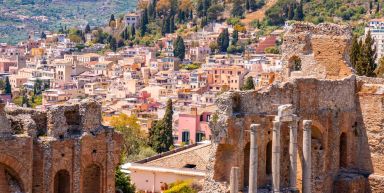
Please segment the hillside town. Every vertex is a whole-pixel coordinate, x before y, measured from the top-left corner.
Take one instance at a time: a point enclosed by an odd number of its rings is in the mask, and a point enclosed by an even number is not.
[[[303,21],[302,2],[293,2],[291,18],[278,27],[273,28],[261,27],[259,21],[249,25],[236,17],[221,20],[220,10],[226,14],[225,9],[211,4],[196,13],[182,0],[178,11],[157,9],[163,0],[156,1],[139,1],[137,11],[129,11],[119,18],[112,15],[106,27],[100,27],[87,25],[69,29],[30,31],[29,38],[14,45],[0,42],[0,172],[0,193],[11,193],[81,193],[131,193],[135,192],[158,193],[217,193],[297,192],[310,193],[384,193],[383,135],[384,59],[384,19],[369,19],[361,35],[355,35],[350,26],[326,23],[314,24]],[[251,14],[274,1],[259,1],[244,12]],[[160,30],[157,25],[155,17],[163,19]],[[37,17],[26,19],[43,20],[48,18]],[[236,14],[234,7],[230,14]]]

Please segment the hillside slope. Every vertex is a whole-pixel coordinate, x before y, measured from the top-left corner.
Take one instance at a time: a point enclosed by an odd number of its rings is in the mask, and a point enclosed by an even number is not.
[[[258,20],[262,21],[263,20],[265,16],[265,12],[272,7],[277,3],[277,0],[267,0],[265,5],[260,9],[254,12],[246,14],[245,18],[240,21],[248,26],[253,20]]]
[[[136,0],[64,0],[4,0],[3,2],[0,0],[0,42],[15,43],[28,37],[28,31],[56,30],[62,27],[84,26],[88,23],[92,26],[104,26],[108,21],[111,14],[115,14],[116,18],[121,14],[134,9],[136,5]]]

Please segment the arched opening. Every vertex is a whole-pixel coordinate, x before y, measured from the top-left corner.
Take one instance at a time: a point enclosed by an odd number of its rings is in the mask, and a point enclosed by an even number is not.
[[[83,193],[100,193],[101,191],[101,170],[99,166],[95,164],[93,164],[84,169],[83,184]]]
[[[16,172],[15,172],[9,167],[5,165],[0,163],[0,192],[3,193],[23,192],[24,192],[21,181]]]
[[[249,185],[249,172],[250,156],[250,143],[247,143],[244,149],[244,187],[250,186]]]
[[[266,174],[267,176],[272,174],[272,141],[269,141],[266,148]]]
[[[311,134],[312,144],[313,148],[316,150],[323,150],[322,135],[321,131],[316,127],[312,126]]]
[[[346,168],[347,166],[347,157],[348,153],[347,146],[347,137],[346,133],[342,133],[340,137],[340,153],[339,151],[340,155],[340,168]]]
[[[302,67],[302,63],[301,59],[297,56],[294,56],[290,58],[289,61],[289,66],[291,71],[301,71]]]
[[[233,145],[225,144],[220,144],[217,149],[216,154],[216,160],[214,164],[214,177],[213,177],[215,181],[224,182],[229,182],[230,178],[230,171],[232,167],[233,167],[235,162],[233,161],[237,159],[235,155],[236,150],[234,146]]]
[[[68,171],[66,170],[61,170],[57,172],[54,179],[54,193],[70,193],[70,176]]]

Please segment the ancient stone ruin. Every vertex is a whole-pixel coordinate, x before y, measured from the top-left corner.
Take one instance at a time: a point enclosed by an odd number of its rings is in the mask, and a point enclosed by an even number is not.
[[[240,191],[252,193],[265,192],[342,193],[384,193],[384,145],[383,141],[384,131],[384,80],[380,79],[355,76],[350,66],[347,53],[350,46],[351,31],[347,27],[329,24],[316,25],[299,23],[290,26],[285,36],[282,48],[284,63],[284,68],[279,82],[258,91],[230,92],[222,94],[217,101],[218,110],[213,116],[211,122],[213,142],[207,176],[204,187],[204,192],[235,192]]]
[[[6,106],[0,103],[0,193],[115,193],[115,170],[119,162],[122,137],[111,128],[101,125],[101,106],[96,101],[85,100],[77,104],[54,106],[46,111],[35,110],[26,108]]]

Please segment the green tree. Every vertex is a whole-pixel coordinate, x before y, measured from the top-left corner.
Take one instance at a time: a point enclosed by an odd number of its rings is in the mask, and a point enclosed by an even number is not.
[[[232,45],[237,45],[238,39],[238,31],[236,30],[235,29],[232,35]]]
[[[224,10],[224,7],[223,6],[219,4],[214,4],[216,5],[212,5],[207,11],[207,17],[210,22],[215,21],[216,21],[219,16],[221,15]]]
[[[87,34],[91,32],[91,29],[89,24],[87,24],[85,28],[84,32]]]
[[[249,76],[250,77],[247,77],[246,81],[242,88],[242,90],[253,90],[255,87],[253,80],[253,77]]]
[[[115,186],[116,190],[118,190],[124,193],[135,193],[135,189],[136,189],[134,185],[132,184],[131,183],[130,177],[123,173],[120,168],[117,168],[115,174]]]
[[[135,39],[136,34],[136,30],[135,25],[131,25],[130,32],[131,38],[132,40]]]
[[[234,17],[243,17],[244,11],[243,4],[241,0],[234,0],[233,2],[233,6],[231,11],[231,15]]]
[[[181,61],[184,60],[185,56],[185,46],[183,38],[180,36],[178,36],[174,44],[174,56],[179,58]]]
[[[148,145],[146,144],[147,140],[145,133],[141,130],[138,118],[134,115],[129,116],[125,114],[120,114],[112,117],[109,124],[122,134],[124,140],[123,145],[123,157],[124,161],[137,161],[144,158],[146,158],[142,156],[138,156],[144,151],[147,153],[143,154],[148,157],[153,155],[156,153],[152,149],[148,149]]]
[[[304,18],[303,8],[302,3],[298,3],[300,4],[296,7],[294,16],[294,20],[302,21]]]
[[[112,37],[110,41],[110,47],[113,52],[116,52],[117,50],[117,42],[115,37]]]
[[[229,45],[229,34],[228,29],[224,29],[220,34],[217,40],[218,45],[220,53],[221,52],[226,52]]]
[[[370,77],[374,77],[375,75],[374,70],[375,72],[376,66],[376,62],[375,64],[376,56],[376,47],[373,45],[375,44],[374,40],[371,35],[371,33],[369,30],[368,33],[365,39],[363,49],[363,54],[364,60],[362,61],[366,62],[364,64],[364,75]]]
[[[5,85],[5,90],[4,88],[5,94],[12,94],[12,90],[11,86],[8,75],[6,78]]]
[[[171,146],[173,146],[173,134],[172,136],[173,131],[172,127],[173,107],[172,101],[170,98],[167,102],[166,111],[164,116],[162,120],[156,122],[153,128],[150,129],[149,134],[149,142],[152,148],[159,153],[169,151]]]
[[[45,33],[43,32],[42,31],[40,39],[41,38],[42,39],[46,39],[47,37]]]
[[[352,46],[349,54],[351,65],[355,70],[356,68],[356,64],[359,59],[360,59],[361,55],[361,45],[359,45],[358,39],[355,35],[352,40]]]
[[[36,80],[33,87],[33,94],[36,95],[40,95],[42,90],[42,85],[43,87],[42,81],[40,79],[36,79]]]
[[[31,107],[27,94],[24,94],[22,97],[21,106],[24,107],[24,106],[27,107]]]
[[[111,27],[115,27],[116,22],[114,14],[111,14],[111,16],[109,22],[109,26]]]
[[[140,32],[141,36],[144,36],[147,31],[148,17],[148,12],[147,8],[145,8],[141,17],[140,28]]]

